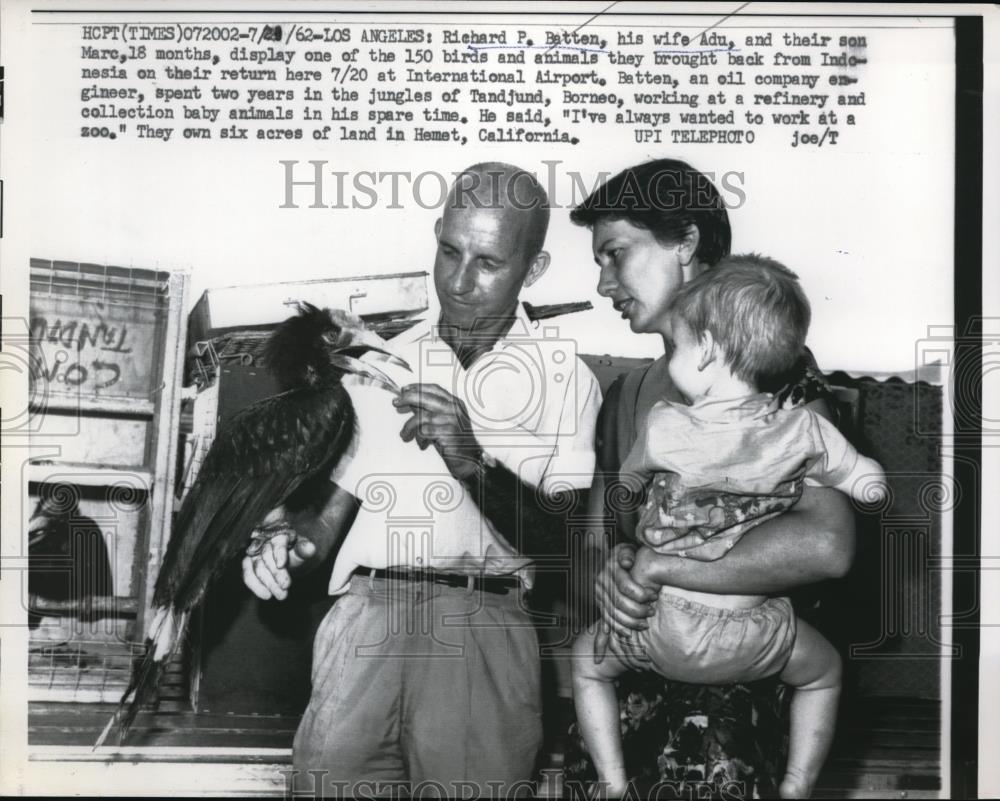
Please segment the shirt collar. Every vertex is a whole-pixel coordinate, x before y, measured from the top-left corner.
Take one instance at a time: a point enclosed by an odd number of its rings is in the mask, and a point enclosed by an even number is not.
[[[438,308],[430,308],[418,317],[415,324],[392,339],[390,343],[405,347],[426,338],[437,338],[438,323],[440,312]],[[514,321],[509,330],[494,343],[492,350],[502,349],[508,345],[510,339],[537,338],[541,329],[540,323],[529,318],[522,302],[518,302],[515,307]]]
[[[688,407],[688,411],[691,416],[706,421],[714,421],[727,418],[732,419],[744,419],[755,418],[774,410],[774,396],[770,393],[761,392],[753,395],[730,398],[703,398],[696,401]]]
[[[518,302],[515,309],[514,318],[514,322],[510,328],[498,341],[494,346],[494,349],[499,349],[507,346],[510,339],[525,338],[535,339],[539,334],[541,327],[539,321],[533,321],[529,318],[522,302]]]

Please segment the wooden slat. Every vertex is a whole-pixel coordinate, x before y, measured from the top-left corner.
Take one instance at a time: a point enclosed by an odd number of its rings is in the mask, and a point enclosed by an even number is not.
[[[154,413],[155,405],[152,400],[142,398],[94,396],[85,397],[80,394],[58,393],[50,389],[45,396],[43,405],[32,404],[30,408],[31,412],[62,411],[71,413],[84,412],[112,415],[121,414],[148,417]]]
[[[149,491],[152,481],[152,472],[146,468],[135,466],[123,466],[119,467],[97,464],[51,461],[29,463],[27,470],[28,481],[39,483],[55,480],[86,486],[108,486],[126,479],[139,479],[142,485],[136,489]]]
[[[169,294],[170,273],[140,268],[123,267],[64,261],[50,261],[38,259],[31,259],[30,281],[33,294],[52,293],[99,296],[113,302],[147,305],[155,308],[165,304]]]
[[[180,747],[150,747],[104,746],[97,750],[85,751],[72,746],[39,746],[32,749],[28,759],[41,762],[55,761],[104,762],[169,763],[209,764],[214,763],[238,763],[244,765],[273,765],[283,767],[292,760],[289,749],[213,747],[195,749]]]
[[[937,798],[941,781],[940,756],[937,746],[940,704],[936,701],[912,702],[889,700],[868,702],[843,721],[835,751],[818,783],[815,798]],[[193,763],[217,758],[218,754],[229,753],[233,762],[250,765],[262,749],[273,749],[279,757],[270,757],[273,763],[287,765],[298,718],[290,717],[182,713],[168,714],[140,712],[128,749],[106,753],[105,759],[124,758],[125,752],[140,756],[143,761],[177,760]],[[87,751],[115,707],[110,704],[96,705],[29,703],[29,744],[32,748],[60,746]],[[551,754],[547,767],[559,767],[562,753]]]
[[[105,616],[135,616],[137,608],[137,602],[134,597],[124,596],[90,596],[84,601],[78,598],[63,600],[56,600],[39,597],[34,600],[32,610],[40,613],[53,614],[75,614],[84,609],[88,608]]]
[[[261,732],[235,729],[220,731],[204,731],[148,730],[130,730],[127,741],[130,746],[194,748],[215,747],[232,747],[233,743],[240,743],[243,747],[258,748],[291,749],[295,731]],[[44,741],[46,745],[93,747],[99,731],[61,731],[46,730]],[[28,745],[43,742],[38,732],[28,728]]]
[[[820,776],[814,798],[877,798],[889,796],[908,798],[938,798],[941,783],[940,744],[940,702],[935,700],[880,698],[871,698],[850,709],[841,721],[831,757]]]
[[[136,623],[136,636],[143,638],[151,618],[154,587],[171,532],[175,471],[179,434],[180,387],[183,383],[184,325],[187,291],[187,275],[175,273],[169,276],[170,304],[163,341],[164,345],[160,375],[162,390],[157,411],[154,417],[155,437],[152,458],[153,468],[150,506],[146,542],[148,561],[146,565],[137,566],[137,577],[145,579],[145,586],[138,582],[141,602]]]
[[[815,791],[812,797],[819,799],[886,799],[888,790],[880,788],[878,789],[836,791],[838,790],[824,791],[819,790]],[[892,797],[903,799],[941,799],[940,790],[900,790],[892,793]]]
[[[172,755],[160,753],[152,754],[133,749],[109,756],[103,748],[93,754],[89,749],[69,748],[34,749],[29,756],[29,764],[35,769],[32,786],[37,787],[39,796],[66,793],[67,777],[71,777],[77,787],[104,787],[117,795],[142,797],[156,795],[215,797],[288,797],[284,772],[291,768],[287,761],[278,761],[266,751],[248,754],[230,749],[226,752],[184,753]],[[157,779],[151,784],[150,763],[163,763],[162,769],[152,774]],[[59,763],[50,767],[49,762]]]
[[[189,711],[166,715],[161,706],[161,712],[140,712],[129,736],[129,746],[202,748],[209,747],[273,748],[290,749],[299,718],[261,716],[196,714]],[[51,704],[30,703],[29,708],[28,744],[36,745],[91,746],[116,708],[111,704]]]
[[[190,729],[200,728],[217,729],[235,728],[259,730],[277,726],[292,730],[297,726],[298,718],[287,716],[237,715],[198,713],[164,716],[143,711],[137,717],[135,725],[150,727],[161,725],[158,721],[161,716],[166,721],[165,725]],[[29,725],[34,725],[36,721],[62,721],[74,726],[96,725],[100,721],[106,721],[108,715],[113,713],[115,704],[85,705],[32,703],[29,707]]]

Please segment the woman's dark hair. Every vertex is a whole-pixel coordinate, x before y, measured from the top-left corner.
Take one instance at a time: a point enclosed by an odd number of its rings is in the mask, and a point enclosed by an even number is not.
[[[699,232],[699,243],[695,255],[704,265],[711,266],[730,253],[731,231],[725,204],[711,179],[685,162],[669,159],[659,159],[625,169],[599,187],[571,212],[570,218],[575,224],[592,228],[599,219],[624,219],[636,226],[648,230],[663,244],[673,244],[683,239],[689,227],[694,224]]]

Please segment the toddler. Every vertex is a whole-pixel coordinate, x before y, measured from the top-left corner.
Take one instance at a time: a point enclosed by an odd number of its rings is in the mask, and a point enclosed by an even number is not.
[[[595,628],[574,643],[573,678],[578,723],[601,780],[616,795],[627,789],[614,680],[628,670],[643,666],[673,680],[702,684],[748,682],[776,674],[793,689],[789,763],[778,791],[784,799],[809,796],[832,741],[840,687],[840,655],[813,627],[797,619],[787,598],[700,593],[667,586],[657,579],[664,560],[686,557],[707,560],[720,559],[748,529],[791,508],[801,495],[803,481],[835,488],[860,501],[877,501],[884,490],[884,475],[878,463],[859,454],[831,423],[807,408],[778,409],[771,395],[758,390],[762,381],[789,371],[802,354],[811,311],[794,273],[772,260],[753,255],[729,257],[680,288],[668,308],[672,345],[668,367],[670,378],[690,405],[657,402],[620,473],[639,477],[647,486],[646,502],[635,533],[641,542],[630,574],[639,583],[660,591],[648,629],[635,632],[622,652],[629,663],[610,653],[598,664],[594,648]]]

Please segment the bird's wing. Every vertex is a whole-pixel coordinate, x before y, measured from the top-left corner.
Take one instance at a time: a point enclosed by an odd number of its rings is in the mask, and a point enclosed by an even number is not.
[[[165,666],[183,636],[190,611],[201,601],[208,587],[236,555],[245,550],[253,530],[272,509],[282,504],[301,484],[322,471],[332,469],[347,450],[355,429],[355,413],[345,388],[336,382],[321,389],[301,388],[254,403],[234,416],[215,438],[195,482],[184,499],[158,575],[153,598],[154,616],[144,658],[136,667],[119,708],[94,746],[101,745],[117,721],[122,743],[141,706],[151,699]]]
[[[225,568],[227,561],[245,548],[252,530],[273,509],[281,504],[299,485],[323,469],[336,464],[347,449],[354,432],[355,418],[349,397],[343,387],[337,384],[323,390],[295,389],[250,405],[232,418],[214,440],[197,479],[184,500],[156,584],[154,604],[189,609],[200,601],[209,580]]]

